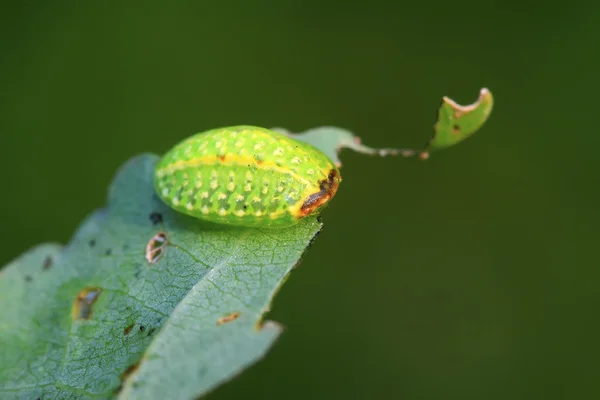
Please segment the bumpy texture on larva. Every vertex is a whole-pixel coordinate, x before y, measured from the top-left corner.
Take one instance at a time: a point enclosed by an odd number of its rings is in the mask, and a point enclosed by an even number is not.
[[[217,129],[197,134],[179,143],[159,161],[155,174],[155,188],[159,197],[172,208],[187,215],[214,222],[242,226],[269,227],[284,227],[292,225],[305,216],[318,212],[334,195],[341,180],[338,169],[326,155],[314,147],[267,129],[253,126],[236,126]]]

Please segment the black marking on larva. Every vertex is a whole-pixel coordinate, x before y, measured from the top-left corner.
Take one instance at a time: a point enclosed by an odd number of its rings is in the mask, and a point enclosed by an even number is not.
[[[44,259],[44,261],[42,267],[45,271],[46,270],[50,269],[53,263],[52,257],[48,256]]]
[[[153,225],[155,225],[159,224],[163,222],[163,218],[161,213],[154,211],[156,212],[152,212],[149,217]]]

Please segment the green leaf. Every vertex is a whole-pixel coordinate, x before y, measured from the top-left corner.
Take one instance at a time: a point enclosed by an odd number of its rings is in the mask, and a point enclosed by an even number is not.
[[[427,145],[425,150],[420,157],[426,159],[430,152],[446,148],[455,145],[469,137],[479,130],[487,120],[493,108],[493,97],[491,93],[488,89],[482,88],[478,100],[472,104],[465,106],[461,106],[448,97],[443,97],[443,101],[438,113],[438,120],[434,127],[434,135]]]
[[[204,394],[262,357],[280,333],[281,328],[273,322],[261,323],[261,319],[277,289],[322,227],[316,218],[309,218],[292,228],[277,231],[238,229],[203,223],[170,210],[153,195],[152,176],[157,156],[143,155],[133,159],[121,170],[111,188],[107,208],[94,213],[84,221],[70,243],[63,248],[55,244],[41,245],[24,254],[2,270],[0,277],[0,302],[3,306],[0,323],[0,398],[95,398],[160,399],[192,398]],[[169,242],[154,241],[151,247],[163,250],[152,254],[159,260],[150,264],[145,257],[148,243],[162,231]]]

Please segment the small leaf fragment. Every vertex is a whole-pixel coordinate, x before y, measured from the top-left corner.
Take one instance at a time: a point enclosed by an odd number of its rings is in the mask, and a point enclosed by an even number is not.
[[[428,143],[425,150],[420,158],[427,158],[429,152],[450,147],[466,139],[480,129],[487,120],[491,112],[493,105],[493,97],[491,93],[487,88],[482,88],[478,100],[470,105],[464,106],[458,104],[448,97],[443,97],[443,101],[438,113],[438,120],[434,127],[435,134]]]

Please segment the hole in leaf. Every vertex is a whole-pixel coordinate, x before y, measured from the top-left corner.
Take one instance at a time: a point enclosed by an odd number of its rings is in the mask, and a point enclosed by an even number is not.
[[[98,298],[102,290],[101,288],[95,287],[92,287],[83,289],[79,292],[74,302],[72,313],[72,319],[89,319],[92,314],[92,307],[95,302]]]
[[[231,322],[235,320],[239,317],[241,313],[239,312],[234,312],[232,313],[222,317],[217,320],[217,325],[220,325]]]
[[[163,257],[168,242],[166,233],[162,232],[159,232],[151,238],[146,247],[145,257],[148,262],[152,264],[157,262]]]

